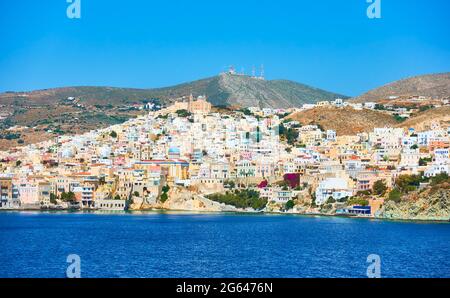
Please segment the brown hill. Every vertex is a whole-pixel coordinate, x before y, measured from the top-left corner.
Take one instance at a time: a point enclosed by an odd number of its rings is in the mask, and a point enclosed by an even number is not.
[[[336,131],[338,135],[354,135],[361,132],[367,132],[372,131],[374,127],[395,126],[397,123],[394,118],[390,115],[382,112],[370,110],[356,110],[350,107],[341,108],[333,107],[316,107],[316,108],[295,113],[289,116],[288,119],[292,119],[298,121],[303,125],[314,124],[319,125],[324,129],[331,129]]]
[[[68,87],[33,91],[29,92],[10,92],[0,93],[0,151],[22,144],[28,144],[37,139],[44,139],[65,134],[77,134],[90,130],[119,123],[146,112],[135,109],[149,100],[158,99],[163,104],[168,104],[192,93],[194,96],[207,95],[209,101],[217,107],[248,107],[253,106],[278,108],[285,107],[298,107],[305,103],[312,103],[322,100],[332,100],[338,97],[348,98],[342,95],[286,80],[264,80],[241,75],[223,74],[217,76],[164,88],[150,89],[117,88],[109,87]],[[16,132],[12,132],[7,129],[16,126],[29,128]]]
[[[425,130],[430,128],[432,123],[438,122],[441,126],[445,127],[450,126],[450,106],[446,106],[444,107],[436,108],[424,111],[412,116],[411,118],[403,122],[398,125],[400,127],[409,128],[411,127],[417,130]]]
[[[279,108],[298,107],[305,103],[313,103],[323,100],[333,100],[337,98],[347,98],[349,97],[287,80],[263,80],[242,75],[224,74],[217,76],[164,88],[148,89],[117,88],[111,87],[70,87],[40,90],[29,92],[12,92],[0,93],[0,104],[27,106],[53,104],[60,103],[69,97],[76,97],[83,105],[105,105],[120,106],[143,102],[148,99],[157,98],[164,103],[168,103],[191,93],[195,96],[206,95],[211,103],[218,106],[224,106],[237,105],[243,107],[253,106]]]
[[[354,98],[353,100],[357,102],[367,102],[385,100],[392,96],[402,97],[423,96],[434,99],[449,98],[450,96],[450,72],[446,73],[425,75],[403,79],[372,90],[360,96]]]

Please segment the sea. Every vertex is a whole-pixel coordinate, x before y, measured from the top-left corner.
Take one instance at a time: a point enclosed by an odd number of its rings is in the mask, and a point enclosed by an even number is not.
[[[385,221],[373,219],[288,215],[221,213],[153,212],[128,213],[124,212],[100,212],[84,213],[54,212],[0,212],[0,278],[18,277],[23,278],[64,278],[73,273],[75,261],[81,278],[245,278],[307,278],[311,277],[328,278],[365,278],[374,273],[381,277],[400,278],[404,277],[423,278],[434,277],[439,278],[450,277],[450,223]]]

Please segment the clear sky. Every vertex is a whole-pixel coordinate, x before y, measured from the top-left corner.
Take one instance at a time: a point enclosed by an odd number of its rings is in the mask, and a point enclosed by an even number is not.
[[[252,66],[264,64],[267,79],[289,79],[347,95],[357,95],[372,88],[407,76],[450,71],[450,0],[381,0],[382,19],[367,19],[366,10],[368,5],[365,0],[129,0],[81,0],[81,19],[69,19],[66,14],[67,0],[0,1],[0,91],[23,91],[65,86],[92,85],[145,88],[167,86],[215,75],[232,65],[251,73]]]

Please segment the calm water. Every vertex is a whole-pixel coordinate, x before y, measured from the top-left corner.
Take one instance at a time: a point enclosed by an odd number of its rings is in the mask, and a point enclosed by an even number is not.
[[[290,216],[214,214],[124,214],[13,213],[0,212],[0,277],[64,277],[67,266],[66,259],[69,254],[78,254],[81,258],[82,277],[365,277],[367,266],[366,259],[369,254],[378,254],[381,258],[382,277],[450,277],[450,224],[392,222],[356,219]]]

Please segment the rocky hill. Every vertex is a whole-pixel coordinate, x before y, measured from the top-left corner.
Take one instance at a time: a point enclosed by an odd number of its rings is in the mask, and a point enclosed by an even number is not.
[[[110,87],[68,87],[25,92],[6,92],[0,94],[0,150],[8,149],[22,144],[27,144],[65,134],[78,134],[86,131],[119,123],[143,113],[135,106],[142,106],[146,101],[157,98],[164,105],[187,97],[191,92],[194,96],[207,95],[210,102],[217,107],[247,107],[251,106],[283,108],[300,106],[304,103],[311,103],[321,100],[330,100],[344,96],[290,81],[284,80],[264,80],[240,75],[224,74],[217,76],[166,88],[150,89],[116,88]],[[16,127],[20,128],[20,132],[8,130]]]
[[[450,126],[450,106],[445,106],[443,107],[435,108],[424,111],[419,113],[414,116],[398,125],[401,127],[408,128],[412,127],[417,130],[424,130],[429,129],[433,123],[439,123],[443,127]]]
[[[450,184],[447,183],[436,187],[431,187],[421,191],[417,191],[411,194],[404,196],[401,201],[397,203],[392,201],[387,201],[377,215],[380,218],[402,220],[429,220],[450,221]]]
[[[287,80],[263,80],[247,76],[227,74],[217,76],[170,87],[153,89],[139,89],[104,87],[73,87],[59,88],[27,92],[9,92],[0,94],[0,104],[7,105],[37,105],[54,104],[63,101],[69,97],[79,98],[81,103],[88,105],[109,105],[116,106],[142,102],[147,99],[157,98],[166,103],[187,95],[191,93],[195,96],[202,95],[207,95],[210,102],[218,106],[229,106],[229,105],[246,107],[253,106],[278,108],[297,107],[305,103],[312,103],[322,100],[332,100],[338,97],[347,98],[346,96],[330,92]]]
[[[433,99],[450,98],[450,73],[443,73],[441,74],[433,74],[413,77],[400,80],[372,90],[364,94],[354,98],[354,101],[359,102],[365,102],[378,101],[387,99],[391,96],[405,97],[418,96],[425,96]]]

